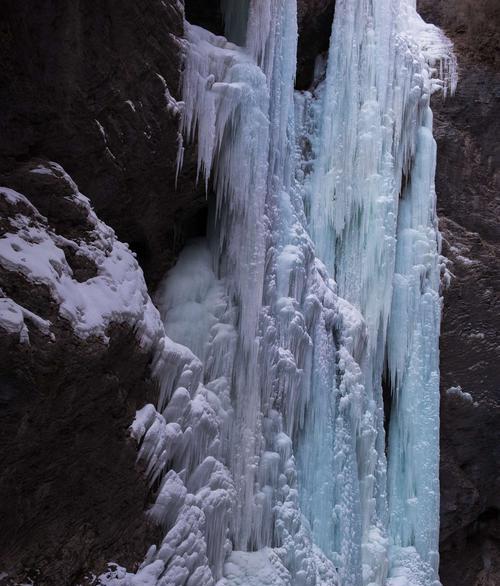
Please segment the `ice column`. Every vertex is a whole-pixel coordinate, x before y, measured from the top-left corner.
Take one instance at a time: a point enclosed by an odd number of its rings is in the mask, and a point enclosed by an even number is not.
[[[397,249],[392,308],[388,333],[388,364],[393,392],[393,401],[389,438],[389,482],[390,526],[393,543],[397,546],[413,546],[438,574],[439,497],[439,339],[441,307],[439,292],[440,266],[440,245],[435,208],[434,178],[436,155],[436,148],[432,133],[432,114],[427,106],[418,133],[410,180],[402,195],[398,220]]]
[[[237,344],[231,377],[232,418],[229,458],[238,496],[232,533],[236,549],[247,550],[276,545],[294,583],[314,584],[327,575],[329,584],[337,582],[333,563],[340,565],[346,584],[359,582],[362,573],[358,466],[362,465],[354,448],[359,436],[375,437],[368,411],[373,408],[363,395],[362,374],[354,356],[362,357],[365,334],[363,319],[352,307],[336,298],[335,286],[315,254],[303,208],[303,184],[298,162],[293,88],[296,63],[297,26],[295,1],[276,0],[249,2],[245,48],[240,48],[195,27],[188,27],[189,49],[183,90],[186,97],[185,133],[198,135],[200,170],[212,174],[217,200],[216,242],[211,241],[215,265],[237,310]],[[231,27],[235,6],[222,5],[232,13],[226,30],[230,38],[238,37]],[[323,551],[313,549],[313,538]]]
[[[331,585],[337,581],[333,563],[314,549],[308,527],[302,523],[298,497],[293,442],[304,426],[304,416],[310,397],[308,390],[312,377],[312,349],[316,340],[325,339],[321,351],[330,363],[328,389],[333,392],[336,378],[334,331],[341,337],[341,325],[331,284],[322,266],[315,258],[312,242],[306,231],[300,187],[295,178],[297,156],[295,138],[293,86],[296,66],[297,23],[295,2],[286,0],[255,1],[240,4],[248,14],[244,49],[197,27],[187,25],[189,46],[184,81],[185,108],[184,129],[188,138],[196,135],[199,147],[199,167],[206,177],[211,175],[217,201],[216,223],[210,242],[214,265],[235,309],[236,347],[229,379],[232,411],[230,432],[226,447],[227,462],[235,482],[237,501],[230,530],[235,549],[246,551],[277,545],[280,556],[294,582],[314,585],[325,575]],[[235,4],[222,6],[230,15],[226,29],[229,37],[237,39],[241,15],[235,20]]]
[[[439,294],[439,245],[433,182],[436,156],[429,105],[430,93],[436,89],[454,89],[456,74],[451,45],[437,28],[424,23],[416,13],[414,3],[403,0],[337,0],[325,82],[315,92],[319,105],[311,106],[313,134],[314,170],[307,184],[310,228],[318,253],[337,282],[339,295],[355,305],[366,320],[368,332],[367,351],[362,363],[365,397],[373,406],[365,415],[372,424],[357,433],[355,448],[359,466],[361,523],[364,567],[373,569],[376,529],[382,529],[394,546],[415,547],[422,560],[434,570],[432,580],[437,579],[437,541],[439,510],[438,463],[439,392],[438,353],[440,303]],[[382,377],[386,360],[393,401],[389,437],[388,500],[385,494],[385,467],[382,398]],[[382,573],[367,579],[380,583]],[[384,509],[388,501],[390,524]]]

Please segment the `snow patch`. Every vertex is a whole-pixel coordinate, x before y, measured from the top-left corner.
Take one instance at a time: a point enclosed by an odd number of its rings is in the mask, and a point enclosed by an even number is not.
[[[84,210],[87,222],[93,229],[80,240],[70,240],[63,238],[48,227],[46,219],[38,213],[24,196],[10,189],[0,187],[0,195],[11,205],[22,204],[31,211],[29,217],[18,211],[11,220],[11,225],[15,230],[9,231],[0,238],[0,264],[6,270],[20,273],[36,285],[45,285],[61,316],[70,323],[76,334],[84,338],[94,335],[106,340],[106,330],[111,323],[124,323],[136,329],[142,346],[149,347],[163,335],[163,329],[158,312],[149,297],[142,271],[128,245],[118,241],[113,230],[98,219],[85,196],[78,192],[75,184],[58,164],[50,163],[45,169],[44,174],[56,174],[73,189],[72,202]],[[97,275],[83,282],[76,281],[62,246],[70,246],[96,266]],[[42,328],[46,327],[44,320],[31,318]]]
[[[35,314],[15,302],[11,298],[0,297],[0,328],[11,334],[18,334],[20,343],[29,343],[29,337],[28,328],[26,322],[30,323],[39,329],[43,333],[54,339],[54,335],[50,333],[50,322],[41,318]]]
[[[471,394],[462,390],[462,387],[460,385],[451,387],[446,390],[446,395],[451,398],[455,398],[460,400],[466,403],[469,403],[476,407],[478,406],[478,403],[474,401]]]

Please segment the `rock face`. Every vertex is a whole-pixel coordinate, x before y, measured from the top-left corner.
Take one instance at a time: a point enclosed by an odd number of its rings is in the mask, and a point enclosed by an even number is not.
[[[150,371],[151,354],[159,317],[149,298],[140,268],[128,248],[117,240],[112,230],[98,220],[61,166],[38,160],[23,166],[3,179],[12,189],[0,187],[0,441],[0,519],[0,567],[13,581],[32,579],[37,586],[81,583],[87,573],[105,569],[105,563],[114,560],[135,565],[158,535],[144,515],[150,492],[135,464],[137,451],[128,429],[137,409],[157,395]]]
[[[441,343],[442,404],[441,409],[441,576],[444,586],[500,584],[500,353],[500,152],[498,139],[500,132],[500,7],[495,0],[450,2],[425,0],[420,2],[420,10],[425,19],[442,27],[454,42],[459,64],[459,83],[456,96],[443,102],[439,98],[434,101],[435,133],[438,144],[438,161],[436,183],[441,229],[444,241],[443,252],[451,261],[449,267],[453,277],[445,296]]]
[[[0,70],[0,108],[2,119],[2,131],[0,139],[0,171],[11,169],[16,163],[39,156],[59,162],[75,180],[82,191],[90,197],[99,216],[116,230],[118,235],[136,251],[149,283],[154,285],[173,261],[186,236],[196,229],[196,216],[205,206],[205,191],[195,187],[194,150],[186,153],[184,167],[175,190],[175,181],[180,111],[176,100],[180,86],[183,26],[183,3],[174,1],[146,0],[142,2],[105,0],[96,8],[93,4],[58,0],[48,3],[29,3],[7,0],[2,5],[0,28],[3,55]]]
[[[297,52],[297,70],[296,87],[300,90],[305,90],[309,89],[313,81],[314,75],[315,63],[317,56],[328,51],[335,6],[335,0],[298,0],[298,15],[299,37]]]
[[[224,35],[224,22],[220,8],[221,0],[187,0],[185,3],[185,16],[189,23],[205,28],[218,35]]]

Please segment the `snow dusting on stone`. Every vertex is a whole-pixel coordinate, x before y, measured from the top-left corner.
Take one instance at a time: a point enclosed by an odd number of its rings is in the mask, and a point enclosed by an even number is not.
[[[142,271],[129,247],[117,239],[114,231],[97,218],[86,197],[79,193],[74,183],[58,164],[51,163],[45,167],[35,168],[32,172],[45,174],[58,173],[72,189],[71,202],[83,210],[91,229],[84,239],[74,240],[63,238],[50,228],[47,221],[30,203],[27,198],[11,189],[0,187],[0,197],[15,209],[10,221],[11,227],[0,239],[0,265],[8,271],[17,272],[33,284],[47,287],[52,301],[57,306],[60,316],[69,322],[76,334],[83,338],[93,335],[105,339],[108,326],[113,323],[122,323],[136,329],[143,346],[150,346],[164,334],[158,313],[149,296]],[[96,275],[82,282],[77,280],[62,248],[67,246],[92,263],[96,269]],[[25,312],[25,317],[30,317],[31,321],[48,331],[49,323]]]

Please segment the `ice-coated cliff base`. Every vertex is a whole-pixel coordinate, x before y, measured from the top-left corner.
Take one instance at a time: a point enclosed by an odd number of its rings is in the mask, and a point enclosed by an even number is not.
[[[440,31],[419,19],[412,0],[338,0],[326,70],[319,65],[315,91],[294,95],[297,35],[296,3],[292,0],[244,0],[224,5],[227,39],[186,23],[183,130],[186,143],[197,140],[199,173],[217,194],[206,238],[190,243],[160,287],[156,299],[168,337],[159,342],[155,370],[161,387],[158,405],[147,405],[138,412],[130,431],[140,447],[138,457],[157,497],[148,514],[166,530],[163,542],[152,547],[136,575],[115,567],[99,581],[107,585],[210,586],[316,586],[437,586],[439,509],[438,448],[438,352],[441,256],[435,209],[434,177],[436,156],[429,102],[432,91],[453,89],[457,79],[451,45]],[[382,384],[391,389],[391,412],[386,443]]]

